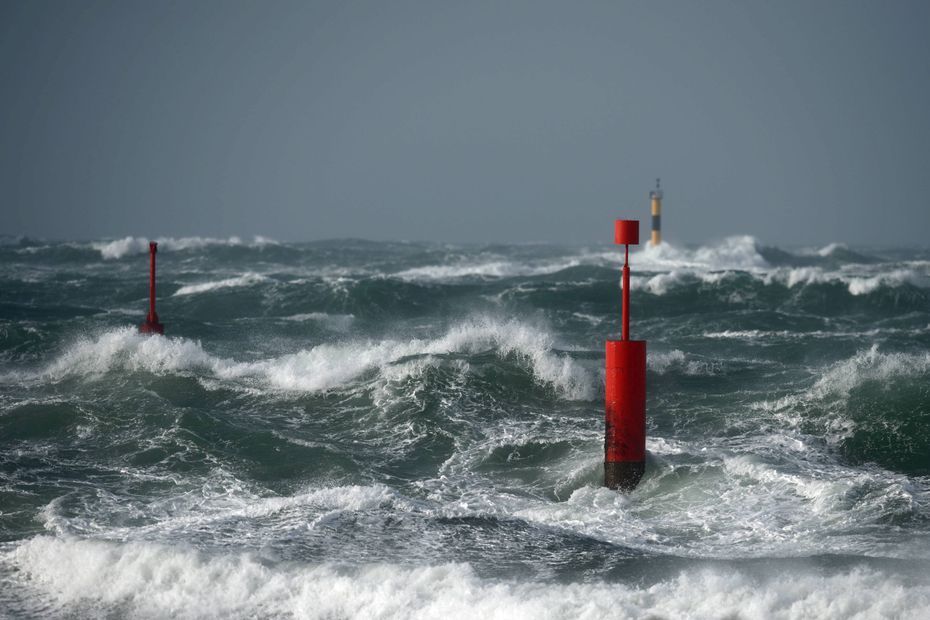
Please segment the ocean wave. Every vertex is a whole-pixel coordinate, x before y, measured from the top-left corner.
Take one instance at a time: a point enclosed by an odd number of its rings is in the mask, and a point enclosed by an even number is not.
[[[827,245],[816,251],[816,254],[822,257],[827,257],[840,252],[848,249],[847,245],[842,243],[834,242]]]
[[[648,462],[647,473],[633,495],[622,495],[589,483],[576,486],[565,502],[510,502],[512,514],[528,522],[650,554],[672,554],[683,557],[727,560],[755,558],[796,557],[824,554],[858,554],[927,560],[930,556],[929,547],[861,535],[863,531],[881,531],[889,521],[916,518],[927,493],[910,483],[906,476],[875,469],[868,471],[819,460],[812,466],[811,446],[797,430],[752,440],[748,453],[733,452],[731,445],[711,439],[667,442],[659,438],[647,438]],[[508,506],[507,498],[495,498],[490,504]],[[591,454],[590,462],[597,471],[598,456]],[[850,531],[846,526],[854,522],[857,529]],[[805,464],[795,469],[789,463]]]
[[[684,570],[654,584],[591,583],[547,583],[480,578],[468,564],[456,563],[418,567],[384,564],[350,567],[327,564],[286,563],[272,565],[248,553],[208,553],[186,548],[138,542],[121,543],[37,536],[17,545],[4,559],[16,567],[22,587],[34,589],[46,605],[63,614],[85,606],[102,613],[121,609],[136,617],[238,617],[359,618],[542,617],[546,618],[729,617],[773,618],[850,617],[921,617],[930,614],[930,585],[925,578],[909,577],[861,567],[825,575],[811,568],[757,573],[710,567]]]
[[[731,236],[715,244],[690,249],[666,243],[655,246],[647,244],[641,249],[632,253],[630,259],[631,264],[638,270],[653,271],[662,271],[680,269],[699,269],[716,271],[729,270],[764,270],[771,267],[767,260],[760,254],[758,241],[750,235]]]
[[[718,271],[688,267],[677,267],[660,273],[641,275],[634,273],[631,277],[631,288],[635,291],[643,291],[659,296],[683,287],[697,285],[724,285],[741,277],[747,277],[764,286],[780,285],[789,289],[821,285],[841,285],[853,296],[864,296],[885,288],[897,288],[908,285],[923,288],[930,287],[930,272],[925,268],[898,268],[885,272],[860,273],[853,273],[848,270],[826,270],[821,267],[782,267],[766,270],[726,270]]]
[[[110,527],[106,534],[111,540],[131,536],[153,536],[161,539],[198,530],[202,531],[214,529],[225,523],[242,525],[242,519],[285,527],[297,520],[304,531],[324,525],[340,515],[381,509],[405,512],[413,508],[411,501],[384,485],[322,487],[287,496],[260,496],[248,491],[238,480],[232,478],[206,482],[198,492],[174,495],[151,502],[147,506],[147,524],[141,524],[137,518],[131,527]],[[60,507],[61,497],[49,503],[41,512],[43,525],[47,531],[69,536],[100,532],[100,524],[92,518],[76,518]],[[115,495],[100,501],[98,509],[107,514],[107,519],[118,523],[132,521],[138,508],[133,504],[128,505]]]
[[[752,330],[727,330],[712,332],[703,332],[703,338],[720,339],[751,340],[756,340],[778,338],[786,338],[793,337],[802,338],[811,334],[802,332],[791,332],[787,330],[774,331],[768,330],[750,329]]]
[[[702,334],[703,338],[720,339],[728,339],[748,341],[773,341],[778,339],[791,340],[818,339],[822,340],[849,339],[871,339],[896,335],[912,337],[922,335],[930,332],[930,325],[918,328],[898,328],[888,327],[854,331],[842,330],[813,330],[809,331],[775,330],[762,330],[758,329],[710,331]]]
[[[281,317],[285,320],[295,322],[316,322],[321,324],[325,327],[334,331],[347,332],[355,320],[355,316],[351,314],[332,314],[321,312],[312,312],[310,313],[302,313]]]
[[[528,364],[538,381],[552,386],[561,394],[570,399],[590,399],[595,392],[592,375],[567,356],[554,354],[551,335],[517,321],[501,322],[490,320],[476,320],[454,326],[443,336],[430,340],[415,339],[407,341],[390,340],[333,345],[325,344],[264,363],[263,371],[273,385],[281,388],[314,391],[324,390],[353,380],[372,369],[383,369],[406,357],[455,353],[477,353],[494,349],[501,356],[513,355]]]
[[[478,263],[450,265],[434,265],[412,268],[395,273],[393,277],[413,281],[430,280],[443,281],[467,278],[499,278],[525,276],[549,275],[582,264],[583,258],[574,258],[556,262],[547,261],[537,265],[507,261],[493,261]]]
[[[816,251],[817,256],[837,262],[864,264],[879,262],[879,258],[857,252],[849,248],[847,244],[834,242]]]
[[[637,276],[631,277],[631,291],[644,290],[655,295],[663,295],[675,288],[691,283],[716,284],[736,276],[738,272],[730,271],[711,271],[677,268],[665,273],[661,273],[649,276]]]
[[[367,372],[374,370],[384,373],[387,368],[407,357],[494,351],[503,358],[512,355],[527,365],[538,382],[551,386],[563,397],[575,400],[591,399],[596,393],[595,376],[566,355],[553,352],[553,339],[548,333],[516,321],[501,322],[489,319],[476,319],[453,326],[443,335],[434,339],[389,340],[322,344],[275,358],[253,362],[238,362],[213,356],[205,352],[200,343],[182,338],[145,336],[130,328],[109,331],[94,339],[83,339],[73,345],[43,371],[42,376],[56,380],[71,375],[94,377],[118,368],[159,373],[199,370],[206,370],[219,379],[255,381],[272,388],[291,391],[317,392],[340,387],[359,379]]]
[[[819,436],[852,463],[876,463],[893,471],[916,475],[927,475],[930,471],[930,408],[930,394],[925,387],[930,376],[930,353],[880,352],[877,344],[844,360],[833,363],[820,371],[820,376],[809,388],[774,399],[753,403],[750,408],[774,416],[780,423],[814,436]]]
[[[664,374],[676,369],[686,375],[696,376],[701,375],[712,375],[718,373],[719,362],[707,360],[688,359],[683,351],[677,349],[666,352],[647,352],[647,368],[659,374]]]
[[[267,277],[260,274],[249,272],[237,277],[182,286],[174,294],[174,296],[180,296],[203,293],[225,288],[230,288],[245,287],[268,281]]]
[[[183,338],[169,337],[153,337],[141,334],[134,328],[126,327],[106,332],[95,338],[82,338],[72,345],[40,373],[41,377],[57,380],[70,376],[100,376],[113,369],[120,368],[132,371],[147,371],[157,373],[164,373],[182,370],[205,369],[216,369],[223,366],[224,362],[206,353],[200,343]]]
[[[802,267],[798,268],[781,268],[760,277],[766,284],[779,283],[789,288],[801,285],[826,284],[841,284],[845,286],[850,294],[854,296],[866,295],[873,292],[882,287],[897,287],[909,284],[916,286],[930,285],[927,272],[923,272],[913,269],[895,269],[889,272],[872,274],[852,274],[847,271],[826,271],[819,267]]]
[[[873,344],[868,350],[862,351],[848,359],[837,363],[827,369],[812,387],[809,393],[813,398],[822,398],[833,395],[847,397],[853,389],[868,381],[877,381],[883,383],[894,377],[911,377],[927,375],[930,371],[930,353],[919,354],[903,353],[881,353],[877,344]]]
[[[269,238],[261,236],[256,236],[250,241],[244,241],[239,237],[233,236],[225,239],[206,237],[184,237],[180,238],[162,237],[150,240],[158,242],[160,251],[175,251],[195,249],[218,245],[256,247],[260,247],[271,244],[277,244],[277,242]],[[150,239],[146,238],[128,236],[121,239],[91,243],[91,247],[99,252],[104,259],[118,259],[131,254],[148,253]]]
[[[713,245],[690,249],[666,243],[656,246],[647,245],[631,253],[630,262],[637,271],[673,271],[677,273],[703,276],[710,271],[739,270],[763,270],[771,267],[758,251],[756,239],[750,236],[733,236]],[[394,273],[393,277],[405,280],[452,280],[471,277],[496,278],[549,275],[578,266],[618,267],[623,262],[623,251],[618,250],[598,252],[587,250],[558,257],[535,260],[527,259],[520,261],[496,259],[483,261],[436,264],[407,269]],[[714,276],[710,275],[708,280],[712,282]]]
[[[855,389],[870,381],[875,381],[883,385],[893,378],[921,377],[930,373],[930,353],[919,354],[907,353],[880,353],[878,344],[873,344],[869,349],[860,351],[851,357],[834,363],[820,371],[820,376],[808,389],[773,400],[765,400],[753,404],[752,409],[774,412],[798,412],[801,407],[809,404],[831,400],[845,401]],[[802,419],[799,414],[792,420],[797,425]]]

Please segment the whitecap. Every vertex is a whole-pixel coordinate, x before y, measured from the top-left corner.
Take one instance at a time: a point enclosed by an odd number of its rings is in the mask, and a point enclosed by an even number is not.
[[[509,261],[492,261],[476,263],[468,263],[452,265],[431,265],[407,269],[393,274],[396,278],[413,281],[430,280],[445,281],[472,277],[489,278],[502,278],[506,277],[548,275],[581,264],[581,259],[569,259],[555,262],[545,262],[541,264],[520,263]]]
[[[181,296],[208,292],[225,288],[245,287],[268,281],[267,277],[260,274],[249,272],[237,277],[228,278],[216,281],[211,281],[187,285],[180,287],[174,294],[174,296]]]
[[[921,376],[930,373],[930,353],[917,354],[909,353],[883,353],[878,350],[878,344],[873,344],[868,350],[860,351],[850,358],[836,363],[827,368],[811,389],[809,395],[816,398],[821,398],[832,395],[847,396],[855,388],[867,381],[887,382],[890,378]]]
[[[95,339],[84,338],[75,343],[39,374],[56,381],[70,375],[94,377],[116,368],[162,373],[199,370],[209,372],[219,379],[248,381],[280,390],[316,392],[340,387],[356,380],[369,371],[384,373],[387,368],[406,357],[494,351],[501,356],[513,355],[526,364],[539,382],[551,386],[563,397],[575,400],[592,399],[596,393],[595,376],[567,355],[555,353],[553,339],[547,332],[517,321],[502,322],[489,319],[477,319],[454,325],[443,335],[433,339],[365,341],[326,343],[273,358],[258,361],[242,362],[215,357],[204,351],[200,343],[178,337],[148,337],[131,328],[108,331]]]
[[[930,585],[925,578],[909,579],[865,567],[825,574],[812,569],[764,572],[761,576],[726,568],[702,567],[677,571],[661,581],[648,584],[592,582],[558,583],[480,578],[469,564],[457,563],[413,567],[381,563],[354,567],[294,562],[270,564],[249,553],[207,553],[188,548],[138,542],[119,543],[38,536],[18,544],[4,559],[16,568],[16,580],[33,590],[59,614],[65,615],[76,606],[90,605],[101,612],[120,609],[134,616],[195,618],[199,617],[404,618],[540,618],[737,617],[760,618],[862,617],[923,617],[930,614]]]
[[[817,284],[833,283],[845,286],[850,294],[856,296],[868,294],[882,287],[898,287],[909,284],[916,286],[924,286],[929,282],[927,272],[914,269],[895,269],[890,271],[871,274],[865,273],[853,273],[846,269],[838,271],[826,271],[819,267],[801,267],[797,268],[780,268],[761,276],[762,281],[766,284],[779,283],[789,288]]]
[[[162,237],[150,240],[158,242],[160,251],[172,251],[201,248],[216,245],[259,247],[271,244],[277,244],[275,240],[261,236],[255,236],[251,242],[244,242],[241,238],[234,236],[225,239],[195,236],[178,238]],[[130,254],[148,253],[150,239],[140,237],[129,236],[119,239],[91,243],[91,247],[100,252],[103,259],[118,259]]]

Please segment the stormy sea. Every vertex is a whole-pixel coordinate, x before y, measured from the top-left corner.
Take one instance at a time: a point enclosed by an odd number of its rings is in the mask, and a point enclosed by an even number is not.
[[[54,242],[6,237],[0,245],[0,616],[16,618],[731,618],[930,618],[930,250],[849,247],[779,248],[739,235],[698,246],[666,244],[632,250],[632,337],[648,340],[647,469],[640,486],[627,495],[603,488],[604,340],[619,333],[621,253],[616,246],[454,245],[346,240],[283,244],[269,239],[162,238],[158,247],[158,310],[166,336],[138,334],[148,306],[148,239],[130,238],[89,242]]]

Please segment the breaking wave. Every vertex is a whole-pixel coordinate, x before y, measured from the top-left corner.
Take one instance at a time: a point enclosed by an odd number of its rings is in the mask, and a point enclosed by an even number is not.
[[[203,293],[225,288],[229,288],[244,287],[268,281],[268,277],[255,273],[246,273],[241,276],[219,280],[187,285],[180,287],[174,294],[174,296],[179,296]]]
[[[753,237],[746,234],[727,238],[717,244],[690,249],[666,243],[655,246],[647,244],[642,249],[632,253],[630,260],[635,264],[637,269],[648,271],[658,271],[680,269],[698,269],[718,271],[725,270],[762,270],[770,267],[768,261],[760,254],[758,241]]]
[[[94,377],[119,369],[160,373],[202,370],[222,380],[244,380],[280,390],[314,392],[338,388],[358,380],[371,371],[388,372],[391,366],[407,358],[480,353],[491,351],[502,357],[513,356],[528,367],[539,382],[551,386],[563,397],[574,400],[592,399],[597,393],[596,377],[566,354],[555,353],[553,339],[548,333],[516,321],[504,322],[478,319],[458,324],[439,337],[432,339],[390,340],[322,344],[275,358],[251,362],[239,362],[214,356],[204,351],[200,343],[183,338],[145,336],[130,328],[109,331],[94,339],[84,339],[73,345],[40,374],[55,381],[70,376]]]
[[[892,378],[920,376],[930,374],[930,353],[919,354],[899,353],[881,353],[876,343],[868,349],[830,367],[814,385],[810,393],[814,398],[823,398],[830,395],[848,397],[851,391],[869,381],[875,381],[885,384]]]
[[[896,471],[919,475],[930,475],[930,357],[930,353],[882,353],[877,344],[827,367],[809,389],[771,401],[763,401],[754,405],[756,409],[774,412],[783,420],[805,432],[821,436],[854,463],[877,463]]]
[[[88,605],[104,614],[119,608],[136,617],[244,617],[347,618],[402,617],[410,618],[497,617],[595,618],[600,617],[737,617],[772,618],[851,617],[921,617],[930,614],[930,584],[923,578],[858,567],[826,576],[811,568],[751,572],[709,567],[687,570],[652,584],[632,585],[599,581],[568,584],[482,578],[468,564],[458,563],[416,567],[389,564],[349,567],[332,564],[283,563],[271,565],[253,554],[219,554],[150,543],[117,543],[37,536],[19,545],[4,558],[21,572],[27,584],[58,613]]]
[[[896,269],[892,271],[873,274],[852,274],[848,272],[826,271],[819,267],[800,267],[802,268],[779,269],[764,275],[761,279],[767,284],[778,282],[789,288],[800,286],[816,284],[840,284],[846,287],[849,293],[854,296],[869,294],[882,287],[897,287],[907,284],[918,286],[930,286],[930,274],[913,269]]]
[[[184,237],[180,238],[162,237],[150,240],[158,242],[160,251],[175,251],[195,249],[218,245],[235,246],[260,247],[278,243],[274,240],[260,236],[256,236],[250,241],[244,241],[239,237],[233,236],[225,239],[206,237]],[[128,236],[121,239],[91,243],[91,247],[99,252],[104,259],[118,259],[128,255],[148,252],[150,239],[146,238]]]

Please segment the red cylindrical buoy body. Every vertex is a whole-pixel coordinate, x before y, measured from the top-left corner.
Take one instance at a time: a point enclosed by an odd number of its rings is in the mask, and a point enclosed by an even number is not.
[[[155,290],[156,270],[156,264],[157,242],[149,242],[150,256],[150,279],[149,294],[150,298],[149,311],[145,322],[139,326],[140,333],[145,333],[164,334],[164,326],[159,322],[157,313],[155,309],[155,302],[156,294]]]
[[[645,470],[646,342],[633,340],[608,340],[606,344],[605,453],[605,486],[613,489],[632,490],[639,482]]]

